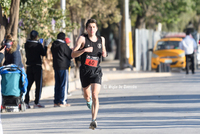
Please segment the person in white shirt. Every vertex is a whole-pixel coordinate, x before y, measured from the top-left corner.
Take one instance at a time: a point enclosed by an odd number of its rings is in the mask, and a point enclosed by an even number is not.
[[[180,42],[179,47],[181,49],[185,51],[186,61],[186,74],[190,73],[189,72],[189,63],[191,60],[191,64],[192,74],[196,73],[194,71],[194,54],[196,47],[197,49],[197,44],[195,40],[194,40],[190,34],[190,32],[188,29],[186,32],[186,37]]]

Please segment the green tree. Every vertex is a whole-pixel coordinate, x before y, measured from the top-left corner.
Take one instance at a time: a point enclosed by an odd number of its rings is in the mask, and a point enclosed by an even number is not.
[[[19,8],[20,0],[1,0],[0,5],[0,41],[1,43],[5,36],[5,34],[11,34],[16,41],[17,39],[17,34],[18,22],[19,12]],[[9,24],[8,21],[8,17],[9,19]]]
[[[193,6],[193,10],[196,11],[196,16],[195,20],[196,24],[195,22],[196,29],[198,29],[198,33],[200,33],[200,1],[198,0],[193,0],[195,4]]]
[[[181,21],[180,19],[180,15],[182,15],[184,13],[190,12],[192,11],[192,7],[194,4],[195,3],[191,0],[173,0],[175,1],[169,0],[130,0],[130,12],[131,16],[138,16],[131,19],[136,21],[134,26],[137,28],[143,28],[147,27],[148,28],[147,22],[151,21],[153,19],[154,26],[155,24],[159,22],[168,26],[173,25],[171,24],[176,24]]]
[[[72,31],[74,25],[71,23],[69,13],[66,9],[63,15],[61,8],[54,8],[54,5],[60,0],[29,0],[27,1],[23,1],[20,6],[20,21],[22,22],[20,26],[21,29],[25,31],[26,35],[30,35],[29,34],[31,30],[35,30],[39,32],[39,36],[42,38],[52,37],[54,40],[56,36],[61,30],[61,29],[66,32]],[[64,20],[66,26],[64,27],[66,28],[62,28],[62,21]]]
[[[77,27],[77,28],[73,30],[74,40],[75,41],[78,36],[85,31],[85,25],[86,21],[90,18],[94,18],[97,20],[99,29],[102,27],[106,28],[109,24],[118,23],[121,19],[120,8],[116,7],[118,6],[118,0],[77,0],[66,0],[66,7],[70,12],[71,21],[74,23],[80,24],[78,25],[81,27]],[[107,42],[106,44],[108,44]]]
[[[22,0],[20,7],[20,27],[24,32],[25,30],[25,36],[30,35],[28,34],[32,31],[30,30],[35,30],[39,32],[39,37],[42,38],[46,39],[50,37],[54,40],[57,38],[57,34],[61,31],[66,32],[64,33],[70,32],[73,30],[76,25],[71,22],[70,17],[68,10],[67,10],[63,13],[62,9],[56,4],[60,2],[60,0]],[[43,71],[43,86],[48,85],[52,85],[53,82],[54,84],[54,75],[52,65],[52,59],[50,49],[50,47],[49,46],[47,52],[47,56],[43,58],[43,65],[42,63]],[[62,24],[63,20],[65,22],[65,26],[63,29]]]
[[[86,20],[93,17],[93,18],[97,18],[97,21],[102,24],[103,24],[104,27],[107,27],[109,22],[111,24],[117,22],[119,22],[121,19],[120,10],[121,9],[117,8],[118,2],[118,0],[80,0],[66,0],[66,6],[67,8],[70,12],[72,21],[75,21],[80,22],[82,18],[83,19],[87,19]]]

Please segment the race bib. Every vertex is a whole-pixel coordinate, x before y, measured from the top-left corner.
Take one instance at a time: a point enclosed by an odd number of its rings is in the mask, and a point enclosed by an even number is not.
[[[93,67],[97,67],[99,59],[99,57],[88,56],[87,54],[85,64],[86,65]]]

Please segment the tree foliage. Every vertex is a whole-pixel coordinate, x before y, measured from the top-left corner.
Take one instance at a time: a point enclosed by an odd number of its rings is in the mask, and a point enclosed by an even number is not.
[[[200,0],[193,0],[194,3],[196,3],[192,6],[194,11],[196,11],[196,14],[199,15],[200,15]]]
[[[72,21],[80,22],[82,18],[86,20],[93,17],[94,18],[96,18],[98,22],[99,23],[103,24],[104,27],[107,27],[109,22],[110,24],[114,23],[118,23],[121,19],[120,9],[118,7],[117,9],[118,1],[118,0],[80,0],[66,0],[66,5],[67,9],[70,11]]]
[[[11,0],[1,0],[0,5],[1,3],[2,10],[2,14],[8,17],[10,14],[10,10]]]
[[[130,0],[130,14],[135,16],[141,16],[145,18],[145,23],[153,19],[155,24],[159,22],[163,24],[165,24],[169,26],[172,25],[177,24],[181,21],[180,18],[180,17],[183,13],[192,12],[192,6],[194,6],[194,4],[193,0]]]
[[[167,1],[163,1],[162,5],[164,5],[160,7],[158,6],[157,6],[161,1],[158,3],[154,3],[156,4],[152,7],[154,8],[155,6],[155,8],[159,7],[157,11],[161,12],[157,14],[160,16],[158,17],[153,17],[160,22],[166,22],[168,24],[176,23],[180,21],[179,16],[184,13],[187,13],[192,11],[192,8],[191,7],[195,4],[191,1],[193,0],[179,0],[173,1],[169,0]]]
[[[12,0],[2,0],[0,3],[0,27],[1,25],[0,33],[1,33],[0,37],[0,41],[2,41],[6,33],[7,34],[11,34],[16,41],[17,39],[17,35],[18,23],[19,11],[19,7],[20,1]]]
[[[20,28],[25,31],[27,35],[29,34],[31,30],[36,30],[39,32],[39,36],[42,38],[52,37],[54,40],[56,36],[61,30],[67,32],[68,32],[72,30],[74,26],[71,22],[69,16],[69,11],[68,13],[66,9],[64,13],[63,14],[61,9],[58,9],[54,8],[55,3],[59,1],[60,0],[29,0],[21,3],[20,8]],[[66,28],[62,28],[62,21],[64,20],[66,26],[64,27]],[[54,25],[54,28],[51,26]]]

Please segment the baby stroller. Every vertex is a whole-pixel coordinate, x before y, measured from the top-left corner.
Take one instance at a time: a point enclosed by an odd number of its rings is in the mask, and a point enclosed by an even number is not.
[[[1,112],[4,108],[6,112],[13,112],[24,111],[26,110],[26,106],[24,102],[22,97],[26,92],[27,87],[28,83],[27,76],[23,69],[21,69],[17,66],[13,64],[9,64],[11,65],[8,65],[0,67],[0,73],[2,78],[1,81],[1,85],[2,101]]]

